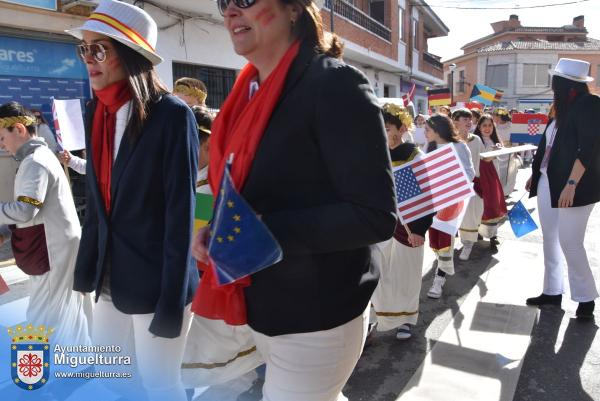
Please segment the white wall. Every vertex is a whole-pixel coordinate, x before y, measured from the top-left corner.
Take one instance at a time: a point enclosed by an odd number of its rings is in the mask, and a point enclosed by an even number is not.
[[[235,54],[228,33],[222,25],[198,20],[187,20],[182,31],[180,23],[163,30],[159,30],[157,47],[157,51],[165,60],[157,66],[157,71],[165,83],[171,88],[173,83],[172,62],[178,62],[240,70],[246,62],[244,58]],[[156,19],[160,26],[166,26],[174,21],[161,10],[150,8],[146,10]]]

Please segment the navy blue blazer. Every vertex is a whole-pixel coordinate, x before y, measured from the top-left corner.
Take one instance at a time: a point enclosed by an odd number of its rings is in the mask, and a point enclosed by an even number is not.
[[[88,158],[86,170],[87,208],[75,270],[74,289],[83,292],[96,291],[96,302],[101,292],[104,274],[109,264],[110,295],[116,308],[126,314],[156,314],[148,330],[159,337],[175,338],[180,334],[184,309],[191,301],[198,284],[198,272],[190,251],[193,223],[194,202],[199,146],[195,119],[189,107],[172,95],[165,95],[150,108],[150,115],[141,135],[135,143],[131,143],[125,132],[113,167],[111,181],[111,212],[107,217],[98,186],[92,155],[91,131],[92,113],[88,113],[88,124],[86,132],[86,147]]]

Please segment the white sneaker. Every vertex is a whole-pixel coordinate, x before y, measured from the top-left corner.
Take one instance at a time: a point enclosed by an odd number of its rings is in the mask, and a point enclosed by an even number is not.
[[[396,337],[398,340],[405,340],[411,338],[411,330],[410,325],[406,324],[404,324],[399,327],[398,328],[397,332]]]
[[[434,279],[433,283],[427,294],[428,298],[438,299],[441,297],[443,290],[443,286],[445,283],[446,279],[447,278],[436,275]]]
[[[469,260],[471,252],[473,248],[473,245],[471,244],[464,244],[461,252],[459,256],[459,259],[464,261]]]

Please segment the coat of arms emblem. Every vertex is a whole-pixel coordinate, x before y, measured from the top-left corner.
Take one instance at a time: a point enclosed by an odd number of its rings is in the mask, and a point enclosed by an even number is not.
[[[52,334],[54,330],[45,326],[35,326],[29,324],[26,326],[17,326],[13,328],[8,328],[8,333],[11,340],[11,375],[13,383],[26,390],[34,390],[39,388],[45,384],[49,379],[50,367],[50,346],[48,338]]]

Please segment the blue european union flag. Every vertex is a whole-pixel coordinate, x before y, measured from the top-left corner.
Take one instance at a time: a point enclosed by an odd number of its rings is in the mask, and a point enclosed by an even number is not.
[[[216,268],[217,278],[220,285],[228,284],[279,262],[282,258],[282,249],[267,227],[258,217],[234,187],[229,171],[229,163],[224,170],[221,186],[215,205],[214,216],[211,225],[208,253]]]
[[[509,220],[513,231],[516,237],[519,238],[537,229],[537,225],[530,214],[527,210],[522,202],[518,201],[508,213]]]

